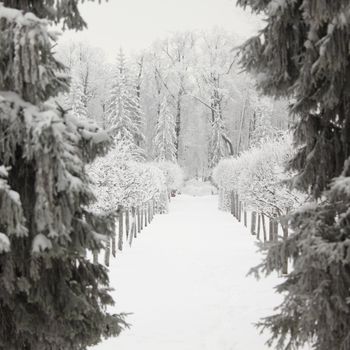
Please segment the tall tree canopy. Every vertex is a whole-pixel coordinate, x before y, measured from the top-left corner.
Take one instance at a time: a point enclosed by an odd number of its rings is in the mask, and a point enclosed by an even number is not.
[[[281,251],[285,250],[294,260],[294,269],[278,289],[285,297],[278,314],[266,319],[263,324],[271,329],[280,349],[291,349],[311,340],[316,350],[337,349],[350,349],[350,309],[348,301],[350,284],[350,257],[349,252],[350,218],[349,208],[350,164],[349,158],[350,144],[350,67],[349,50],[350,28],[350,1],[299,0],[295,1],[238,0],[238,4],[244,7],[249,5],[255,12],[265,14],[267,24],[258,36],[251,38],[242,48],[242,62],[245,68],[258,76],[259,86],[266,95],[293,97],[291,112],[298,116],[295,132],[295,142],[298,152],[289,166],[298,173],[293,179],[293,185],[311,194],[311,198],[319,200],[302,208],[291,216],[291,223],[295,232],[285,243],[278,244],[270,249],[265,265],[266,272],[281,268]]]

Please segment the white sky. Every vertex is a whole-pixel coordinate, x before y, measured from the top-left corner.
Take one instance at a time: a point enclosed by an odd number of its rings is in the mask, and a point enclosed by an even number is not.
[[[209,30],[214,27],[220,27],[233,32],[245,38],[255,33],[262,24],[256,17],[236,6],[236,0],[116,0],[102,1],[101,5],[96,2],[85,2],[81,7],[81,12],[88,25],[88,29],[80,33],[66,32],[62,35],[62,40],[83,40],[96,47],[101,47],[111,59],[121,47],[130,53],[149,47],[154,40],[166,36],[168,32],[190,30]]]

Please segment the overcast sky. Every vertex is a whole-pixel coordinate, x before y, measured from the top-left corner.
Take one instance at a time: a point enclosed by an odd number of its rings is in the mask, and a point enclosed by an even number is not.
[[[62,40],[80,40],[88,42],[93,46],[100,47],[105,51],[108,57],[113,58],[120,46],[129,53],[149,47],[154,40],[166,36],[168,32],[190,30],[209,30],[214,27],[220,27],[246,38],[255,33],[261,25],[260,21],[248,11],[244,11],[235,5],[236,0],[111,0],[107,2],[103,0],[100,6],[97,1],[93,2],[85,2],[81,7],[81,12],[88,25],[88,29],[80,33],[66,32],[62,35]]]

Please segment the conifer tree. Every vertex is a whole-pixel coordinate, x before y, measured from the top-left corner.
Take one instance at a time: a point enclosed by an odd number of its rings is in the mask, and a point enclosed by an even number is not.
[[[119,137],[134,143],[134,144],[138,146],[142,137],[141,126],[141,110],[139,98],[136,93],[135,87],[130,81],[129,73],[123,51],[120,49],[117,60],[117,69],[115,73],[113,87],[112,85],[111,95],[106,110],[106,125],[113,130],[113,133]]]
[[[144,143],[145,139],[143,132],[144,124],[143,117],[144,117],[141,105],[141,91],[142,79],[144,67],[144,59],[142,55],[141,58],[137,61],[136,68],[132,69],[131,92],[134,96],[135,104],[134,112],[134,116],[133,118],[137,127],[137,132],[134,136],[135,142],[138,147],[142,147]]]
[[[81,80],[80,79],[79,74],[78,67],[76,67],[72,70],[71,79],[70,89],[69,93],[70,107],[74,116],[86,118],[88,115],[86,103],[86,98]]]
[[[143,114],[141,106],[141,98],[137,89],[134,92],[134,97],[135,105],[133,109],[133,120],[136,126],[136,131],[134,135],[134,139],[135,143],[138,147],[142,147],[145,138],[142,130],[143,128]]]
[[[277,134],[277,130],[275,130],[271,123],[270,119],[268,118],[266,113],[262,109],[258,108],[254,111],[251,121],[250,119],[249,132],[249,147],[257,147],[265,143],[269,139],[276,138]]]
[[[170,113],[168,105],[166,98],[165,97],[161,105],[160,112],[158,118],[156,130],[156,135],[154,141],[155,159],[158,161],[167,161],[176,162],[176,148],[175,144],[176,140],[174,116]]]
[[[349,241],[350,235],[350,213],[348,209],[350,202],[350,94],[349,85],[350,63],[348,48],[350,36],[350,5],[348,0],[330,1],[310,0],[288,1],[238,0],[239,5],[250,5],[254,11],[266,15],[266,27],[242,47],[242,63],[248,71],[259,74],[259,86],[267,95],[293,97],[291,112],[298,116],[295,132],[295,141],[298,152],[289,166],[298,172],[292,182],[297,187],[309,193],[315,201],[303,207],[291,215],[291,224],[294,232],[286,242],[277,244],[270,249],[263,267],[267,273],[281,269],[283,251],[294,260],[294,269],[277,289],[284,295],[284,301],[276,314],[264,320],[261,325],[272,330],[272,339],[276,340],[279,349],[294,349],[311,340],[314,350],[350,350],[350,307],[349,303],[350,271]]]
[[[68,80],[62,74],[64,68],[55,58],[51,50],[55,35],[49,31],[50,20],[70,28],[82,29],[85,25],[79,13],[76,0],[45,1],[23,0],[5,0],[4,4],[0,4],[0,62],[7,62],[0,65],[0,296],[0,350],[66,350],[84,349],[99,342],[101,338],[118,334],[125,324],[122,316],[108,314],[104,308],[113,301],[109,293],[109,283],[106,269],[101,265],[92,263],[86,256],[87,252],[101,249],[100,234],[111,233],[109,221],[86,209],[94,199],[84,165],[104,152],[109,141],[107,134],[83,118],[79,119],[57,107],[51,99],[68,90]]]

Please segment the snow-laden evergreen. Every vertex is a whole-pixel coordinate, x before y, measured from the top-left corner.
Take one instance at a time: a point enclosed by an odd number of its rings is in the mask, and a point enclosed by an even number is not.
[[[134,85],[130,78],[128,68],[126,64],[125,57],[122,50],[120,50],[117,60],[117,65],[114,74],[112,87],[108,103],[107,104],[105,116],[107,128],[111,129],[114,135],[117,135],[117,137],[125,139],[139,147],[143,139],[141,114],[140,105],[140,97],[138,96]]]
[[[257,108],[254,113],[253,117],[250,122],[249,131],[249,147],[258,147],[267,142],[271,139],[278,137],[278,130],[272,126],[272,124],[267,111],[261,108]]]
[[[176,140],[175,127],[175,122],[174,117],[171,113],[169,109],[168,102],[166,98],[164,98],[161,104],[157,122],[156,131],[153,147],[156,161],[165,161],[176,162],[176,148],[175,144]]]
[[[89,117],[87,105],[88,97],[86,93],[84,88],[84,84],[82,78],[82,71],[81,63],[78,59],[73,59],[72,66],[70,70],[66,67],[67,74],[69,74],[70,83],[69,86],[69,91],[58,95],[55,100],[58,105],[62,107],[66,111],[68,111],[78,118],[85,118]]]
[[[134,136],[135,143],[138,147],[143,148],[145,140],[144,130],[145,118],[144,112],[142,106],[142,88],[143,66],[143,55],[140,59],[136,64],[131,64],[130,67],[129,79],[130,81],[130,93],[134,100],[133,117],[134,122],[137,127],[137,131]]]
[[[54,5],[51,1],[44,1],[45,6],[29,6],[35,13],[18,11],[0,4],[1,41],[0,62],[7,62],[0,66],[0,292],[0,348],[39,350],[84,349],[99,342],[101,338],[119,334],[125,324],[122,316],[108,314],[105,307],[114,303],[109,293],[109,282],[106,269],[101,265],[95,265],[86,257],[87,253],[102,248],[100,236],[110,234],[109,230],[102,230],[107,219],[88,210],[87,206],[95,200],[84,166],[97,156],[105,153],[109,139],[106,133],[91,122],[58,109],[51,98],[68,91],[68,79],[63,73],[63,66],[52,56],[52,47],[57,36],[49,30],[51,24],[46,17],[65,24],[72,28],[80,29],[84,24],[78,12],[76,1],[70,2],[69,11],[67,0]],[[17,5],[27,11],[28,1],[17,1]]]
[[[88,117],[87,107],[86,102],[88,97],[85,95],[83,86],[79,72],[79,67],[77,63],[73,68],[71,74],[71,81],[69,93],[67,97],[72,114],[77,117],[84,117],[84,118]]]
[[[289,239],[271,248],[263,266],[268,273],[282,268],[278,256],[283,252],[294,261],[294,269],[277,289],[285,298],[276,313],[262,322],[262,326],[269,328],[280,350],[296,348],[308,341],[312,342],[314,350],[350,349],[350,311],[349,296],[350,266],[349,243],[350,234],[349,187],[350,164],[349,160],[350,128],[350,108],[349,71],[350,63],[348,49],[350,33],[350,1],[317,1],[313,0],[289,1],[238,0],[239,5],[245,6],[250,5],[255,13],[265,13],[266,25],[257,36],[253,37],[242,46],[242,60],[243,68],[257,75],[259,88],[267,95],[292,97],[291,113],[298,116],[294,140],[297,151],[289,165],[296,173],[291,184],[309,194],[310,202],[291,215],[289,219],[294,232]]]

